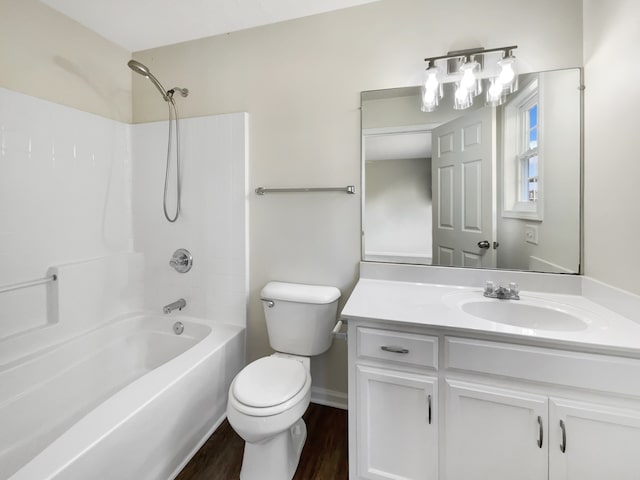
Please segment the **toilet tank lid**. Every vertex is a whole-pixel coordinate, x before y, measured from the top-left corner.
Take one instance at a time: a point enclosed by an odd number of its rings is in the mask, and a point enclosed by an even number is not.
[[[261,293],[262,300],[276,300],[296,302],[300,303],[323,304],[331,303],[340,298],[341,294],[340,290],[335,287],[329,286],[312,285],[291,283],[273,281],[266,284]]]

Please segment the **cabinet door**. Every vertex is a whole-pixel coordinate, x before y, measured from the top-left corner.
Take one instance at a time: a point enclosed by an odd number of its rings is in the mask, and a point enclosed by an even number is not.
[[[640,411],[582,402],[553,398],[550,401],[550,480],[600,480],[604,479],[627,480],[640,480]]]
[[[437,379],[432,377],[358,365],[356,370],[357,380],[357,430],[356,434],[358,477],[362,479],[378,480],[382,479],[407,480],[438,480],[437,395]]]
[[[546,480],[548,473],[547,425],[548,401],[546,396],[470,383],[447,380],[446,393],[446,480]]]

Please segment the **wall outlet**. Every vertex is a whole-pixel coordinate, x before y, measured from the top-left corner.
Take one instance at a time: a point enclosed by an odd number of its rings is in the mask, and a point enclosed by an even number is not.
[[[525,242],[528,243],[535,245],[538,245],[538,226],[532,225],[525,225],[524,229],[525,237]]]

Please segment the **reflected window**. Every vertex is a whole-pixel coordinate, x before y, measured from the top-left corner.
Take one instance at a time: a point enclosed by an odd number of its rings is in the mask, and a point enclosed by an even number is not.
[[[537,78],[528,84],[504,106],[504,138],[503,151],[504,159],[503,182],[504,195],[503,216],[508,217],[535,220],[542,220],[542,192],[543,188],[542,147],[542,122],[539,82]]]
[[[533,96],[528,99],[527,102],[520,107],[521,131],[521,148],[518,156],[519,162],[519,177],[520,182],[519,195],[520,202],[538,202],[539,171],[538,166],[538,134],[539,128],[538,105],[538,95],[536,89]]]

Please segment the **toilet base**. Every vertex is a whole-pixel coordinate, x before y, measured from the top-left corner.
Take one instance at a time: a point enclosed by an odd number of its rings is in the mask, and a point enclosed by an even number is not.
[[[291,480],[295,473],[306,438],[307,432],[305,424],[301,417],[292,427],[264,442],[253,444],[245,441],[245,445],[242,466],[240,474],[240,480]]]

